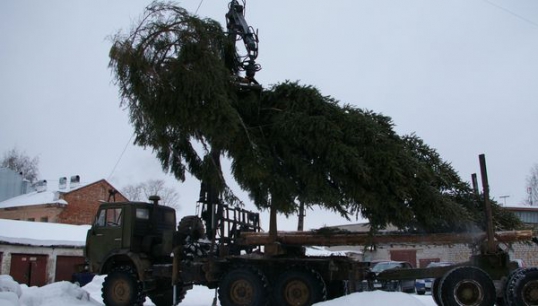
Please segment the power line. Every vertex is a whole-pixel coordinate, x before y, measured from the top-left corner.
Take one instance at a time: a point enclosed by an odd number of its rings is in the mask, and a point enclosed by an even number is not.
[[[195,12],[195,16],[198,12],[198,11],[200,8],[204,0],[201,0]]]
[[[111,176],[112,176],[116,169],[124,154],[128,146],[131,142],[131,141],[135,134],[133,133],[126,144],[123,150],[116,163],[108,177],[107,180],[109,180]]]
[[[538,27],[538,23],[537,23],[518,14],[508,9],[497,4],[493,3],[488,0],[482,0],[485,2],[491,5],[508,13],[536,27]]]

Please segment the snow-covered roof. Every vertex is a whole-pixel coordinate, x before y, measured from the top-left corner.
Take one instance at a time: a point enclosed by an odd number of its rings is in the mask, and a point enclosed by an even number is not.
[[[53,223],[39,222],[18,221],[14,220],[0,219],[0,242],[15,244],[39,246],[72,246],[79,247],[85,245],[86,235],[90,227],[89,225],[73,225]]]
[[[35,191],[25,194],[14,197],[0,202],[0,209],[4,208],[13,207],[30,206],[34,205],[55,204],[60,204],[64,205],[69,204],[64,200],[59,198],[61,194],[69,193],[99,182],[99,181],[91,183],[85,184],[81,184],[76,187],[69,189],[53,190],[55,189],[48,189],[44,191]]]
[[[0,208],[16,207],[25,206],[37,205],[48,204],[61,204],[65,205],[68,203],[64,200],[59,198],[59,191],[50,191],[46,191],[38,192],[36,191],[14,197],[0,202]]]
[[[518,206],[501,206],[504,208],[511,211],[538,211],[538,206],[520,205]]]

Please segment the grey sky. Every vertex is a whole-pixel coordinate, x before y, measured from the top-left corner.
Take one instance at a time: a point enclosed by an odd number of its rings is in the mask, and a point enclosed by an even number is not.
[[[486,154],[492,195],[497,199],[508,194],[507,205],[519,204],[526,197],[525,180],[532,165],[538,162],[538,0],[454,0],[448,1],[414,0],[260,1],[248,0],[246,21],[259,30],[260,54],[258,61],[264,69],[257,74],[257,80],[265,86],[289,79],[318,87],[322,92],[341,101],[391,116],[399,134],[416,133],[448,160],[466,181],[478,171],[478,154]],[[15,146],[31,156],[39,156],[41,177],[54,184],[60,176],[80,175],[83,181],[89,182],[105,178],[118,187],[151,179],[163,178],[176,185],[183,205],[182,214],[193,213],[199,184],[192,179],[182,186],[164,174],[152,154],[130,144],[119,159],[132,134],[127,112],[119,108],[118,89],[114,86],[108,64],[109,36],[120,30],[126,31],[151,1],[66,1],[48,1],[9,0],[0,2],[0,155]],[[214,18],[223,24],[228,0],[204,0],[198,12],[200,16]],[[340,224],[344,221],[326,212],[308,212],[306,227]],[[178,2],[190,12],[196,11],[200,0]],[[280,220],[280,228],[295,228],[295,220]]]

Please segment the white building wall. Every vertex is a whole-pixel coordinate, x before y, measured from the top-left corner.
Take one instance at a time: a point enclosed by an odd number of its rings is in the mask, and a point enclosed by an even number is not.
[[[1,269],[2,274],[9,274],[11,269],[11,254],[20,254],[43,255],[48,255],[46,271],[47,277],[47,283],[51,283],[55,281],[56,265],[56,260],[57,256],[83,256],[83,249],[79,247],[75,248],[71,247],[50,247],[28,246],[10,245],[0,244],[0,250],[3,254]]]
[[[471,248],[465,244],[457,244],[448,246],[398,245],[378,245],[374,251],[365,250],[363,246],[349,246],[331,247],[330,250],[339,251],[346,250],[359,252],[363,252],[363,261],[390,260],[391,256],[389,251],[396,250],[416,250],[416,257],[417,261],[415,264],[418,268],[421,259],[430,259],[437,258],[441,261],[453,262],[457,263],[469,261],[472,252]],[[509,250],[510,260],[521,259],[526,267],[538,267],[538,245],[531,243],[514,243]],[[503,249],[507,249],[507,246],[500,245]]]

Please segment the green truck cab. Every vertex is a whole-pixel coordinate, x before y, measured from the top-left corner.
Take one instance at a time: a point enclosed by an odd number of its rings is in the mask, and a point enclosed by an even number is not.
[[[142,303],[146,295],[157,305],[171,305],[172,289],[171,270],[174,239],[177,239],[175,210],[169,207],[158,205],[158,198],[153,197],[153,203],[129,202],[102,203],[99,208],[93,226],[88,230],[85,251],[85,255],[89,263],[90,271],[100,275],[107,274],[103,287],[103,298],[106,305],[134,305]]]

